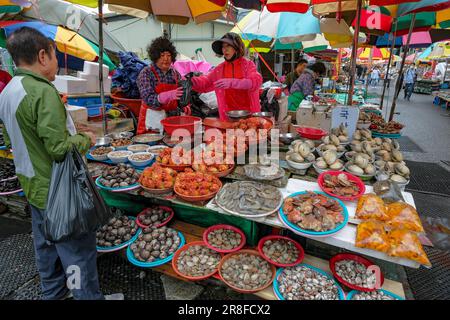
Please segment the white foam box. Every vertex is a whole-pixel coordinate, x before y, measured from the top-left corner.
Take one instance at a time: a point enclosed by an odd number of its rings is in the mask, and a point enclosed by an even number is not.
[[[87,87],[88,83],[87,80],[78,78],[76,77],[64,75],[57,75],[55,80],[53,83],[56,88],[60,93],[71,94],[83,94],[87,93]]]
[[[106,77],[108,78],[104,78],[104,90],[105,94],[109,94],[111,93],[112,79],[111,77]],[[98,87],[99,89],[99,86]]]
[[[78,106],[67,105],[66,108],[69,113],[71,116],[74,122],[87,122],[88,120],[88,113],[87,108]]]
[[[87,74],[83,72],[78,72],[77,74],[78,78],[84,79],[87,80],[87,92],[91,93],[95,93],[99,91],[99,80],[98,76],[94,75]]]
[[[83,72],[86,74],[99,76],[99,63],[86,61],[85,60],[84,65]],[[109,67],[105,65],[103,65],[103,74],[104,78],[107,78],[109,74]]]

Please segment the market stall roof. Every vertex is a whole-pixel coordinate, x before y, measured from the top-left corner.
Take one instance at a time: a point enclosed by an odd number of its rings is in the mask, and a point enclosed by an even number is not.
[[[0,21],[0,29],[3,29],[6,37],[21,27],[29,27],[37,30],[44,34],[47,37],[55,41],[57,48],[61,53],[70,55],[83,60],[92,61],[98,61],[99,50],[97,46],[93,43],[71,30],[58,26],[51,25],[36,21],[32,22],[22,21]],[[115,69],[115,66],[106,54],[104,54],[105,63],[111,70]]]
[[[183,24],[187,24],[191,18],[197,23],[201,23],[214,20],[220,18],[225,8],[207,0],[121,0],[105,0],[104,3],[109,5],[109,9],[116,12],[136,16],[142,18],[146,18],[149,14],[153,14],[159,21],[168,23]],[[67,0],[70,2],[97,8],[98,1],[88,0]]]
[[[426,61],[433,60],[445,59],[450,58],[450,41],[444,41],[442,42],[434,43],[429,47],[419,56],[417,60],[422,60]]]

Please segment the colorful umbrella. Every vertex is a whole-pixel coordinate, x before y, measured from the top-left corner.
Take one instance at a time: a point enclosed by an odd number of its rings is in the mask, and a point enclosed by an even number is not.
[[[450,58],[450,41],[442,41],[444,42],[440,42],[433,44],[424,51],[418,58],[418,60],[423,60],[427,61],[432,60],[436,60]]]
[[[33,28],[39,31],[49,38],[55,41],[58,50],[62,53],[67,54],[80,59],[90,61],[98,61],[99,49],[95,44],[76,33],[68,29],[58,26],[51,25],[40,22],[10,21],[6,21],[4,22],[0,22],[0,28],[4,30],[6,37],[8,36],[16,30],[22,27],[28,27]],[[106,54],[103,54],[105,63],[111,70],[115,69],[115,66]]]
[[[128,14],[144,18],[150,14],[155,15],[158,20],[166,23],[183,24],[187,24],[191,18],[197,23],[211,21],[220,18],[225,8],[207,0],[105,0],[104,3],[109,5],[110,10],[124,14]],[[67,0],[70,2],[97,8],[98,1],[88,0]]]
[[[422,0],[418,2],[410,2],[399,5],[397,15],[401,16],[412,13],[425,12],[435,12],[449,8],[450,8],[450,1],[446,0]]]
[[[385,60],[389,59],[390,54],[389,50],[388,50],[384,48],[372,48],[373,52],[372,57],[373,60]],[[361,60],[369,60],[370,56],[371,50],[370,48],[359,48],[357,54],[357,58]]]

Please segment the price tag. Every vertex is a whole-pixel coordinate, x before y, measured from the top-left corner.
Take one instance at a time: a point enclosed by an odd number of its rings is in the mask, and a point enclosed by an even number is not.
[[[356,129],[357,123],[359,116],[359,107],[341,106],[342,107],[337,107],[332,110],[332,128],[336,128],[343,124],[348,130],[350,141]]]

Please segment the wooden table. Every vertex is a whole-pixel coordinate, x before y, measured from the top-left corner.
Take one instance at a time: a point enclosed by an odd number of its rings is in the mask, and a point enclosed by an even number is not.
[[[175,221],[169,226],[183,233],[187,243],[195,241],[202,241],[202,236],[205,228],[179,221]],[[303,262],[316,267],[330,274],[331,274],[329,267],[328,261],[308,255],[306,254]],[[382,288],[404,298],[405,295],[402,284],[392,280],[386,279]],[[158,267],[153,268],[153,270],[184,281],[189,281],[175,273],[170,262]],[[264,290],[254,294],[258,297],[267,300],[277,300],[277,299],[273,292],[273,287],[271,286]],[[121,252],[122,256],[126,250],[122,250]]]

